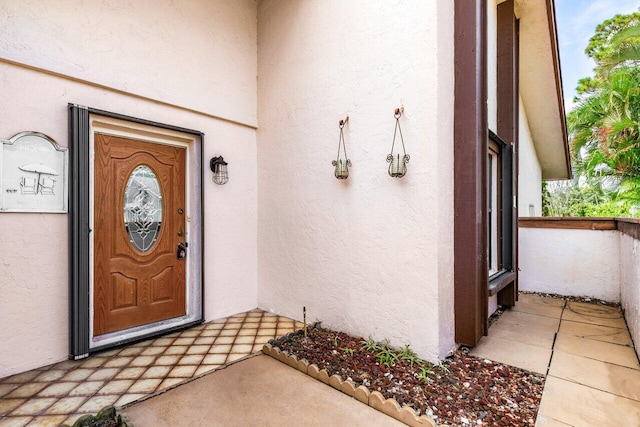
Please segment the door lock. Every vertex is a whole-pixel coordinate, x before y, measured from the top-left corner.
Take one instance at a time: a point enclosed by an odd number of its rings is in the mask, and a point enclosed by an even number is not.
[[[178,242],[177,253],[177,259],[185,259],[187,254],[187,250],[188,244],[187,242],[180,242],[179,244]]]

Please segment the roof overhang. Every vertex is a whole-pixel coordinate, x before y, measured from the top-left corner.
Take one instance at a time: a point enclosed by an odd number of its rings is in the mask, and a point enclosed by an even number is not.
[[[520,92],[528,120],[531,134],[541,168],[543,180],[571,178],[570,158],[565,115],[555,16],[554,0],[515,0],[515,12],[519,22],[520,45],[519,54],[519,80]]]

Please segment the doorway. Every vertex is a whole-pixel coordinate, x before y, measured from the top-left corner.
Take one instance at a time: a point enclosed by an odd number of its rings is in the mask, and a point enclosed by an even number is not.
[[[70,229],[71,267],[70,355],[75,359],[85,357],[92,352],[197,324],[203,319],[202,276],[203,243],[202,180],[202,133],[185,129],[73,105],[70,109],[71,153]]]

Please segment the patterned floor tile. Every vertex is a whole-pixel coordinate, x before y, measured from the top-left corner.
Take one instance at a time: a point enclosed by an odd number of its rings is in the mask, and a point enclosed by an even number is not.
[[[109,360],[109,358],[101,357],[96,357],[94,356],[87,359],[80,364],[81,369],[82,368],[95,368],[100,367]]]
[[[104,385],[104,381],[91,381],[89,382],[85,382],[78,385],[77,387],[70,391],[69,396],[89,396],[94,394]]]
[[[31,422],[27,424],[27,427],[57,427],[66,419],[67,415],[49,415],[47,416],[42,416],[38,417]]]
[[[103,396],[95,396],[86,401],[78,410],[80,412],[97,413],[101,409],[106,406],[111,405],[117,401],[121,397],[118,395],[107,395]]]
[[[197,326],[184,331],[175,332],[155,339],[150,339],[124,347],[102,352],[80,361],[65,361],[9,377],[0,379],[0,427],[10,426],[71,424],[84,414],[95,413],[106,405],[122,406],[168,388],[178,386],[196,376],[203,375],[261,350],[264,343],[279,333],[289,333],[297,325],[294,321],[258,310],[253,310]]]
[[[205,356],[202,362],[203,364],[210,365],[220,365],[224,363],[227,357],[226,353],[222,354],[209,354]]]
[[[112,359],[105,363],[103,366],[105,368],[121,367],[129,365],[129,364],[133,359],[133,357],[119,357]]]
[[[129,390],[130,393],[143,393],[150,394],[154,392],[158,386],[162,381],[162,379],[141,379],[135,382],[135,383]]]
[[[8,414],[18,407],[26,401],[26,399],[7,399],[9,398],[0,400],[0,416]]]
[[[8,377],[2,380],[3,383],[22,384],[27,383],[41,373],[38,371],[29,371],[23,373]]]
[[[96,393],[100,395],[117,394],[121,395],[126,392],[133,384],[135,380],[114,380],[108,382],[105,386]]]
[[[33,398],[28,400],[24,403],[11,412],[11,415],[34,415],[38,414],[46,409],[55,403],[59,399],[55,398]]]
[[[215,337],[200,337],[196,339],[194,343],[196,345],[209,345],[209,346],[213,344],[215,340]]]
[[[223,365],[221,364],[219,365],[200,365],[200,367],[195,371],[194,376],[198,376],[212,371]]]
[[[91,369],[75,369],[70,372],[61,379],[63,381],[81,381],[86,379],[94,373],[95,372]]]
[[[179,384],[185,381],[185,379],[183,378],[166,378],[160,385],[158,388],[160,390],[164,390],[177,384]]]
[[[117,368],[99,368],[87,377],[87,381],[103,381],[110,380],[116,376],[121,370]]]
[[[22,385],[14,390],[5,397],[9,398],[28,398],[35,395],[48,385],[45,383],[28,383]]]
[[[143,375],[147,368],[143,367],[129,367],[131,368],[126,368],[120,371],[115,377],[116,380],[127,379],[132,379],[134,380],[139,378]]]
[[[29,422],[33,420],[33,417],[12,417],[4,419],[0,419],[0,427],[21,427],[26,426]]]
[[[118,355],[121,356],[137,356],[141,354],[144,350],[147,350],[143,347],[131,347],[123,349]],[[171,341],[173,340],[168,340]]]
[[[59,383],[55,383],[48,386],[41,391],[38,395],[40,397],[61,397],[66,395],[73,389],[77,386],[77,382],[61,382]]]
[[[0,398],[8,394],[20,386],[20,384],[0,384]]]
[[[163,355],[165,356],[158,357],[155,362],[156,365],[174,365],[178,363],[182,356],[178,355]]]
[[[189,378],[192,377],[197,367],[196,365],[186,365],[182,366],[177,366],[172,369],[168,376],[171,377],[185,378]]]
[[[86,397],[67,397],[59,400],[46,410],[45,413],[49,414],[53,414],[64,415],[75,412],[87,399]]]
[[[178,362],[179,365],[199,365],[204,358],[206,354],[196,354],[192,355],[186,355],[181,358]]]
[[[135,401],[142,398],[148,396],[145,394],[123,394],[119,399],[114,405],[114,406],[119,407]]]
[[[63,370],[58,370],[54,369],[52,370],[43,372],[32,381],[39,382],[47,382],[59,380],[61,378],[65,375],[67,371]]]
[[[141,352],[141,355],[146,356],[156,356],[161,354],[165,352],[168,347],[169,346],[154,346],[144,349],[145,350]]]
[[[153,366],[149,368],[148,368],[142,376],[141,378],[149,379],[150,378],[164,378],[168,375],[171,370],[171,366]]]

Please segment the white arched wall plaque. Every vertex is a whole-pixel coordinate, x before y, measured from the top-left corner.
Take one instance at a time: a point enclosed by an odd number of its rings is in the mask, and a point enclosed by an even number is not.
[[[68,154],[67,148],[60,147],[53,139],[44,134],[30,131],[20,133],[7,140],[1,140],[0,149],[0,212],[33,212],[66,213],[68,209],[68,191],[67,186]]]

